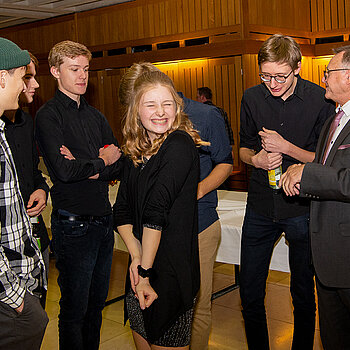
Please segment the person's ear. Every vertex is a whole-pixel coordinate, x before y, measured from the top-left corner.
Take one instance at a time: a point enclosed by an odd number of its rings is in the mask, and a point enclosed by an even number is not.
[[[8,74],[8,72],[4,70],[0,71],[0,84],[1,88],[4,88],[6,84],[6,74]]]
[[[60,74],[59,70],[60,69],[55,66],[52,66],[50,69],[50,71],[54,78],[59,79]]]
[[[293,72],[294,75],[298,75],[300,73],[301,67],[301,61],[299,61],[297,65],[297,67]]]
[[[350,69],[348,70],[346,70],[345,74],[346,80],[346,84],[349,85],[350,85]]]

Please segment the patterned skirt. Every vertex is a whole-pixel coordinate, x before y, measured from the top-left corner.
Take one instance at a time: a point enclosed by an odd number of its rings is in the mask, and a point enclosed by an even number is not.
[[[193,318],[193,307],[178,317],[178,318],[168,330],[156,341],[151,343],[159,346],[170,347],[182,347],[186,346],[190,344],[192,322]],[[130,328],[137,333],[147,340],[147,336],[144,323],[142,312],[137,298],[134,294],[131,288],[126,296],[126,300],[127,310],[129,318],[130,324]]]

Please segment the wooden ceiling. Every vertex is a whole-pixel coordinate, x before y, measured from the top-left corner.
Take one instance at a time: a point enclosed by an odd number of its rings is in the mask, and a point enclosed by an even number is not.
[[[54,17],[98,8],[106,6],[128,2],[134,0],[0,0],[0,28],[3,28],[30,22]]]

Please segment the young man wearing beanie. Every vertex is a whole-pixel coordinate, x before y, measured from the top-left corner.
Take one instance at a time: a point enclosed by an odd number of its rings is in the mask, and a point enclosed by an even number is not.
[[[5,137],[5,123],[0,119],[0,227],[1,231],[0,252],[0,348],[8,350],[39,350],[48,320],[47,316],[40,304],[40,295],[43,287],[47,286],[43,259],[36,241],[32,234],[32,228],[20,190],[15,165],[10,148]],[[23,79],[26,71],[26,65],[30,63],[30,57],[27,51],[21,49],[14,43],[4,38],[0,38],[0,116],[6,110],[17,109],[19,96],[25,88]]]
[[[16,167],[17,176],[19,183],[22,197],[26,206],[28,214],[33,225],[33,234],[37,240],[43,256],[47,277],[49,266],[49,237],[41,213],[46,208],[47,195],[49,188],[41,172],[38,168],[39,162],[39,158],[34,138],[33,127],[33,119],[30,114],[26,113],[23,108],[5,111],[1,118],[5,123],[5,136],[10,148]],[[28,104],[32,103],[35,92],[39,85],[35,78],[38,65],[36,57],[29,53],[31,61],[26,67],[26,72],[24,78],[24,82],[26,86],[26,90],[20,95],[19,102],[22,108]],[[46,289],[42,290],[41,304],[45,309],[46,297]]]

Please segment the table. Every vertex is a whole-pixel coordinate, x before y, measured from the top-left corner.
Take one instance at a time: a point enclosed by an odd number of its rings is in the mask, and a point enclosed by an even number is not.
[[[238,265],[240,264],[240,247],[242,231],[242,226],[245,213],[245,209],[247,196],[246,192],[227,191],[219,190],[218,193],[218,205],[217,209],[220,219],[222,232],[220,245],[217,252],[216,261],[226,263]],[[270,269],[286,272],[290,272],[288,260],[288,247],[283,234],[275,246],[274,252],[271,260]]]
[[[216,261],[235,265],[235,283],[212,294],[212,300],[227,293],[239,287],[239,276],[240,254],[242,228],[245,212],[247,196],[247,192],[242,192],[219,190],[218,193],[218,204],[217,211],[220,218],[221,228],[221,241],[217,252]],[[270,265],[270,269],[286,272],[290,272],[288,260],[288,247],[283,234],[275,246]]]

